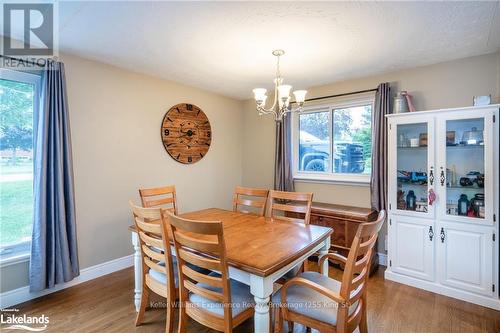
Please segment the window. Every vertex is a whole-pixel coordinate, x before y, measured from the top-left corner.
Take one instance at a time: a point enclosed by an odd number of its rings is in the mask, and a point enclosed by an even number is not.
[[[0,69],[0,218],[0,263],[5,264],[28,258],[32,231],[33,207],[33,116],[38,105],[39,76],[23,72]]]
[[[299,114],[294,114],[292,123],[294,162],[294,179],[301,180],[346,182],[369,183],[371,171],[371,153],[372,149],[371,134],[371,117],[374,97],[370,96],[354,100],[346,100],[329,105],[309,107]]]

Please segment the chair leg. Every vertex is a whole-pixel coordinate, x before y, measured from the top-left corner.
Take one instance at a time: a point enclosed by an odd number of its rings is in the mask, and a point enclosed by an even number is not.
[[[136,317],[135,326],[137,326],[141,325],[143,320],[146,307],[148,302],[149,296],[149,291],[147,287],[143,286],[141,295],[140,306],[139,310]]]
[[[291,321],[287,321],[288,325],[288,332],[291,333],[293,332],[294,328],[294,322]]]
[[[361,315],[361,319],[359,325],[359,329],[360,333],[366,333],[368,332],[367,323],[367,317],[366,308],[364,308]]]
[[[283,320],[283,316],[282,311],[279,306],[277,306],[275,312],[276,310],[275,317],[275,327],[274,332],[278,333],[282,333],[283,325],[284,324]]]
[[[166,318],[166,328],[165,332],[167,333],[171,333],[173,332],[174,324],[174,305],[171,300],[168,300],[167,298]]]
[[[185,309],[185,304],[182,303],[184,302],[179,301],[179,320],[178,333],[186,333],[187,329],[187,317]]]
[[[303,263],[301,271],[304,272],[309,271],[309,266],[308,259],[306,259]]]

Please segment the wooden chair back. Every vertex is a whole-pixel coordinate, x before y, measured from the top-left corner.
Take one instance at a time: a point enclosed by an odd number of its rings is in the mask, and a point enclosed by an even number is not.
[[[139,238],[140,243],[142,267],[143,283],[152,291],[164,297],[173,297],[175,294],[175,289],[173,263],[172,255],[170,249],[170,243],[168,234],[168,230],[161,222],[162,217],[160,208],[145,208],[137,206],[130,201],[130,206],[132,210],[135,224]],[[152,278],[149,273],[151,269],[166,276],[167,286]]]
[[[233,198],[233,211],[239,211],[243,213],[251,213],[254,212],[247,209],[249,208],[254,208],[260,216],[264,216],[269,190],[265,189],[250,188],[246,187],[237,186],[234,193]]]
[[[186,315],[204,325],[216,330],[228,332],[232,330],[233,322],[231,303],[231,294],[222,222],[218,221],[202,221],[185,219],[174,215],[164,210],[164,219],[170,224],[172,236],[174,241],[179,270],[179,298],[181,303],[180,318],[181,331],[185,330]],[[216,301],[224,304],[224,318],[217,316],[189,302],[189,293],[193,293],[210,300]],[[220,272],[220,276],[206,275],[193,270],[188,264],[197,266],[212,271]],[[205,288],[199,284],[203,284],[215,287],[217,291]]]
[[[307,224],[309,224],[311,214],[311,210],[313,195],[313,193],[307,192],[291,192],[271,190],[269,194],[268,212],[268,216],[277,219],[294,222],[301,222]],[[285,216],[286,212],[293,213],[295,217]],[[276,214],[276,212],[281,212],[282,215]]]
[[[362,318],[362,312],[366,310],[366,291],[370,268],[370,262],[379,232],[386,218],[386,213],[383,209],[379,214],[376,221],[364,223],[360,224],[353,241],[351,247],[344,270],[340,292],[340,296],[347,301],[347,305],[351,305],[359,301],[357,308],[349,317],[348,312],[349,306],[339,306],[337,319],[337,327],[342,326],[345,328],[345,332],[353,332],[359,324]]]
[[[139,193],[141,198],[142,206],[147,208],[154,207],[165,208],[170,210],[174,214],[178,215],[176,196],[176,191],[175,186],[167,186],[156,188],[139,189]],[[170,207],[164,207],[168,205]]]

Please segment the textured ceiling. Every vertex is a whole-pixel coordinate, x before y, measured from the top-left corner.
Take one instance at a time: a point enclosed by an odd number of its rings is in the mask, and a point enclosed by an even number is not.
[[[308,2],[231,2],[60,2],[60,50],[201,88],[239,99],[251,98],[251,89],[257,86],[271,86],[274,73],[274,58],[271,54],[272,49],[281,48],[287,52],[282,61],[282,72],[287,82],[302,88],[389,71],[493,52],[500,48],[500,2]]]

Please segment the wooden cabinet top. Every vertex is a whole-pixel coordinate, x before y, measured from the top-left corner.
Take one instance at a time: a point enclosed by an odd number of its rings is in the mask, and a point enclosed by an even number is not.
[[[313,202],[312,207],[312,214],[317,215],[322,215],[334,218],[344,219],[362,222],[366,222],[375,220],[377,216],[377,211],[370,208],[365,208],[342,205],[334,204],[330,204],[317,202]]]

